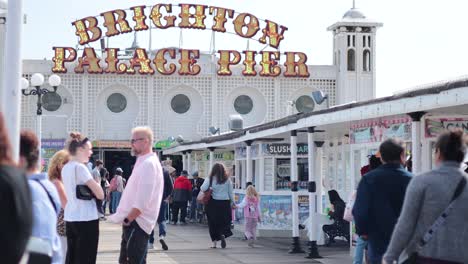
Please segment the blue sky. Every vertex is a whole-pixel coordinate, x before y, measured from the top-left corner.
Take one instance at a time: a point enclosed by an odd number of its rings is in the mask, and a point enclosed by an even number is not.
[[[466,13],[468,2],[461,0],[436,1],[432,0],[413,0],[409,1],[399,0],[388,1],[380,0],[358,0],[355,5],[369,18],[385,24],[377,32],[377,96],[389,95],[393,92],[430,82],[437,81],[466,74],[468,70],[468,17]],[[143,5],[151,6],[160,3],[193,3],[217,6],[233,9],[237,11],[250,13],[262,19],[269,19],[289,28],[281,45],[281,51],[301,51],[308,55],[308,64],[319,65],[328,65],[332,63],[332,33],[325,29],[339,20],[352,5],[352,0],[313,0],[279,1],[257,0],[249,1],[237,0],[211,1],[207,0],[195,1],[101,0],[23,0],[25,12],[28,18],[24,29],[22,53],[24,59],[52,59],[52,46],[76,46],[77,41],[74,28],[70,23],[77,19],[89,16],[98,16],[103,12],[115,9],[127,9],[132,6]],[[183,34],[183,48],[209,50],[211,31],[185,30]],[[180,29],[153,30],[152,47],[156,48],[179,45]],[[246,40],[233,35],[218,33],[216,37],[216,49],[227,49],[244,50],[248,44]],[[134,38],[131,34],[110,38],[110,47],[123,48],[129,46]],[[144,47],[148,46],[149,35],[147,31],[138,35],[140,44]],[[259,50],[264,47],[250,40],[250,49]],[[98,47],[100,43],[94,43],[94,47]],[[208,15],[207,20],[212,17]]]

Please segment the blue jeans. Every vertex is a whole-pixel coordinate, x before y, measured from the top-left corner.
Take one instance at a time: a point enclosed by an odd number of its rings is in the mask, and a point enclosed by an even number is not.
[[[168,204],[166,201],[163,201],[161,205],[158,217],[157,222],[159,229],[159,236],[166,236],[166,212]],[[149,238],[149,243],[153,244],[155,239],[154,238],[154,230],[153,230]]]
[[[147,233],[140,228],[136,221],[132,221],[129,226],[123,226],[121,245],[119,259],[119,264],[145,264],[146,262],[147,247],[149,236]]]
[[[370,264],[372,264],[376,263],[380,264],[382,261],[383,256],[387,249],[389,241],[384,241],[383,239],[376,237],[378,238],[370,237],[369,235],[368,246],[368,252],[369,260]]]
[[[190,213],[190,217],[192,220],[196,220],[197,218],[197,207],[198,209],[197,201],[197,197],[192,197],[191,204]]]
[[[122,193],[117,191],[113,191],[112,194],[112,209],[113,213],[115,213],[118,207],[121,197]]]
[[[353,264],[361,264],[363,263],[364,251],[367,245],[368,244],[366,240],[364,240],[360,237],[359,236],[356,240],[356,244],[355,253],[353,261]]]

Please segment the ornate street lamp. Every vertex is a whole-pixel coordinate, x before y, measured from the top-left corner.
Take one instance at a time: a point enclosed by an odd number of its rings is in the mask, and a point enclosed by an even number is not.
[[[49,77],[48,81],[49,85],[53,87],[53,91],[51,91],[46,88],[40,88],[44,83],[44,77],[41,73],[36,73],[31,76],[31,83],[32,89],[28,91],[30,84],[28,80],[24,78],[21,79],[22,93],[25,96],[37,95],[37,108],[36,112],[37,118],[36,122],[37,128],[36,126],[36,131],[39,141],[39,166],[43,165],[42,164],[41,157],[41,146],[42,132],[41,134],[42,129],[41,125],[42,121],[42,96],[48,93],[56,93],[58,87],[61,83],[61,79],[59,75],[54,74]]]

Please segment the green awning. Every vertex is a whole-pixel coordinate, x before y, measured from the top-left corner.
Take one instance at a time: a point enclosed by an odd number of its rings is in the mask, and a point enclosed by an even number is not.
[[[160,149],[167,148],[171,146],[173,142],[172,142],[168,140],[162,140],[160,141],[159,141],[154,144],[154,148],[156,149]]]

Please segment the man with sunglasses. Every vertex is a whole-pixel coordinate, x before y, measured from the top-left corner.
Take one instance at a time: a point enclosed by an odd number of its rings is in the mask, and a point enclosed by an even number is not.
[[[164,184],[162,167],[156,154],[152,152],[153,139],[154,139],[152,130],[148,127],[137,127],[132,130],[131,148],[131,152],[137,159],[115,214],[108,218],[113,222],[122,223],[123,231],[119,260],[121,264],[132,263],[142,263],[146,262],[146,256],[149,237],[157,221],[163,193],[163,188]]]

